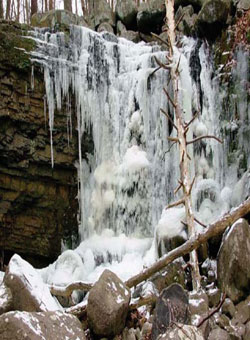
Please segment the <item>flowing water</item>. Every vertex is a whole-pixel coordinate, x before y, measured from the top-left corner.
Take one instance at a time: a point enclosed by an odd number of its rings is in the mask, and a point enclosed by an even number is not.
[[[72,115],[76,114],[79,143],[79,161],[77,165],[79,182],[79,231],[82,242],[74,251],[67,250],[58,260],[57,271],[54,264],[44,271],[44,279],[51,283],[64,283],[67,275],[73,279],[95,280],[104,268],[111,266],[122,278],[126,278],[154,260],[157,255],[152,240],[157,233],[163,237],[185,232],[179,223],[184,209],[176,208],[168,213],[163,208],[176,198],[173,194],[179,180],[179,157],[177,148],[167,140],[168,135],[175,136],[175,131],[164,115],[159,112],[161,107],[173,116],[173,110],[163,91],[164,86],[171,92],[171,83],[167,70],[154,71],[158,67],[155,57],[165,62],[165,53],[159,46],[142,43],[136,44],[107,33],[98,34],[84,27],[72,26],[69,34],[51,33],[45,30],[32,32],[32,36],[39,46],[32,56],[33,62],[41,64],[44,70],[51,142],[51,161],[54,166],[53,137],[54,112],[66,104],[68,109],[67,115],[69,138],[72,133]],[[175,64],[180,60],[180,97],[185,121],[189,121],[197,110],[200,114],[188,132],[188,139],[205,135],[214,135],[224,139],[223,146],[213,139],[203,140],[189,146],[189,153],[193,160],[190,171],[192,176],[196,175],[193,199],[197,216],[205,223],[209,223],[243,197],[245,185],[241,184],[234,190],[236,184],[243,173],[240,161],[247,155],[245,170],[249,164],[249,115],[247,91],[241,91],[242,86],[247,87],[248,55],[240,50],[236,53],[237,67],[232,75],[235,86],[232,96],[228,96],[229,83],[219,86],[222,72],[215,72],[211,52],[206,43],[183,37],[182,47],[175,51]],[[82,155],[82,147],[86,133],[93,139],[94,151]],[[235,149],[231,148],[232,136],[238,143]],[[229,163],[229,153],[236,160]]]

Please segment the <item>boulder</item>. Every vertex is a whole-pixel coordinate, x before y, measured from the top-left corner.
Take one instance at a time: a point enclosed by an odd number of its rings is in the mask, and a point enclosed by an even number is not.
[[[141,3],[138,10],[137,17],[137,26],[139,31],[145,33],[155,32],[156,33],[160,33],[164,20],[166,12],[165,7],[165,0],[150,0],[149,2],[145,3]]]
[[[131,30],[127,30],[124,24],[120,21],[118,21],[117,24],[117,35],[120,37],[124,38],[133,42],[136,43],[140,41],[139,33]]]
[[[97,31],[100,32],[105,32],[114,33],[114,29],[113,28],[109,23],[105,22],[103,23],[102,23],[98,26]]]
[[[241,219],[234,223],[230,230],[225,232],[220,250],[218,254],[218,269],[217,267],[218,284],[222,291],[224,291],[231,300],[235,303],[243,299],[249,294],[250,276],[250,266],[245,264],[250,263],[250,228],[248,223],[245,219]]]
[[[183,324],[188,324],[190,320],[190,315],[188,303],[188,297],[181,285],[177,284],[172,284],[171,286],[163,290],[156,304],[154,317],[152,329],[152,340],[157,339],[159,335],[163,335],[171,324],[171,322],[179,322]]]
[[[208,304],[209,306],[208,298],[207,294],[203,291],[201,290],[199,291],[194,291],[190,292],[189,297],[189,306],[191,317],[191,323],[197,327],[198,323],[208,315],[209,309]],[[204,322],[200,328],[201,331],[206,339],[209,332],[209,320],[208,320]]]
[[[162,340],[168,340],[172,339],[177,340],[188,340],[186,339],[195,340],[205,340],[205,339],[200,331],[197,327],[190,325],[183,324],[179,323],[176,323],[176,324],[169,328],[160,338]]]
[[[4,284],[6,283],[2,283],[0,286],[0,315],[9,311],[12,310],[12,295],[11,290]]]
[[[239,0],[237,4],[237,10],[244,10],[246,11],[250,9],[250,1],[248,0]]]
[[[224,340],[230,340],[230,336],[229,336],[228,332],[227,332],[224,330],[220,328],[216,328],[212,330],[209,335],[208,340],[219,340],[217,339]]]
[[[188,6],[182,8],[182,6],[179,7],[176,13],[175,17],[176,23],[182,16],[182,18],[177,27],[179,31],[184,33],[184,34],[188,36],[192,35],[192,34],[194,30],[194,25],[197,18],[197,14],[194,13],[194,9],[192,5],[188,5]]]
[[[137,25],[136,22],[137,11],[138,12],[137,6],[134,0],[118,0],[116,6],[116,13],[119,20],[125,25],[127,29],[135,29]]]
[[[175,0],[175,8],[179,9],[177,8],[180,6],[182,6],[183,7],[191,5],[195,10],[195,12],[197,12],[201,9],[203,5],[206,1],[207,0]]]
[[[76,15],[66,10],[52,10],[43,14],[39,13],[36,13],[32,16],[31,21],[31,25],[35,27],[52,27],[59,26],[63,25],[68,26],[71,24],[84,26],[88,26],[86,21],[81,17],[79,17]]]
[[[114,336],[120,333],[124,327],[129,308],[130,296],[130,291],[124,284],[115,274],[108,270],[105,270],[99,279],[92,288],[89,293],[87,309],[87,316],[90,328],[96,335],[105,337]]]
[[[236,309],[235,308],[234,304],[233,303],[229,298],[226,298],[222,306],[222,311],[223,313],[231,318],[233,318],[235,314]]]
[[[199,13],[196,21],[196,25],[198,32],[199,36],[205,37],[212,40],[216,38],[219,35],[221,31],[226,25],[227,20],[230,8],[230,6],[228,2],[221,0],[207,0],[204,4]]]
[[[115,26],[115,19],[110,6],[108,2],[105,0],[94,0],[92,4],[92,8],[90,8],[90,20],[93,28],[97,29],[99,25],[105,22],[105,23],[109,23],[111,26]]]
[[[56,300],[52,296],[47,285],[43,283],[42,279],[38,272],[27,262],[23,260],[20,256],[15,254],[12,257],[9,263],[4,279],[4,283],[11,291],[13,299],[12,306],[14,310],[18,310],[31,312],[54,311],[58,310],[62,310],[62,308]]]
[[[15,311],[4,314],[0,316],[0,328],[1,340],[7,340],[11,339],[20,340],[35,340],[39,339],[44,340],[84,340],[86,339],[79,320],[75,316],[61,312],[48,312],[32,313]]]

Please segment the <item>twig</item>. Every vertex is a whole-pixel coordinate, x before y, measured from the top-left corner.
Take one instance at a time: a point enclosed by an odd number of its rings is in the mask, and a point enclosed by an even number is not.
[[[182,15],[180,17],[175,25],[175,29],[176,29],[183,18],[186,13],[186,11],[184,11]]]
[[[191,183],[188,194],[190,195],[195,181],[196,177],[195,175]]]
[[[219,311],[219,310],[223,304],[226,298],[226,293],[224,293],[222,298],[220,302],[216,308],[204,318],[201,320],[197,326],[197,328],[198,328],[207,320],[212,316],[218,311]]]
[[[192,119],[187,123],[185,125],[185,129],[189,127],[192,122],[197,118],[199,113],[197,112],[196,112]]]
[[[168,205],[165,209],[167,209],[180,205],[185,203],[185,202],[184,198],[181,199],[175,202]]]
[[[203,135],[205,136],[201,136],[193,139],[194,140],[188,141],[187,140],[187,145],[189,145],[198,141],[202,139],[206,139],[209,138],[217,140],[218,142],[222,144],[224,142],[217,137],[212,135]]]
[[[176,137],[172,137],[171,136],[167,137],[168,140],[173,142],[177,142],[175,143],[179,142],[179,139]]]
[[[177,127],[174,122],[170,115],[164,110],[162,109],[159,110],[167,117],[170,122],[174,127],[177,131]]]
[[[155,56],[154,57],[154,58],[157,64],[162,68],[167,69],[165,70],[170,70],[171,68],[171,66],[163,63]]]
[[[163,88],[164,91],[169,100],[174,108],[176,108],[176,105],[170,96],[165,88]]]
[[[177,142],[173,142],[170,146],[168,150],[164,153],[164,155],[169,152],[170,152],[171,149],[176,143]]]
[[[178,194],[177,193],[181,188],[183,185],[184,184],[179,184],[177,188],[174,190],[174,194]]]
[[[153,71],[151,71],[153,72],[149,74],[149,77],[153,76],[157,71],[161,69],[160,65],[159,67],[158,67]]]
[[[194,220],[203,227],[206,228],[207,228],[207,225],[204,224],[196,218],[194,216]]]
[[[164,44],[168,47],[169,47],[169,43],[168,42],[164,40],[156,34],[152,32],[151,31],[151,35],[158,40]]]

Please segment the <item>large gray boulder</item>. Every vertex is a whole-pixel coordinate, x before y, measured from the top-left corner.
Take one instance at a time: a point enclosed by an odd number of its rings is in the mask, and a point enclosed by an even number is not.
[[[204,4],[199,13],[197,18],[196,25],[199,35],[203,36],[209,39],[215,39],[219,35],[221,31],[226,25],[229,13],[230,7],[230,2],[221,0],[207,0]]]
[[[105,270],[99,279],[92,288],[89,293],[87,309],[87,315],[89,326],[95,335],[106,337],[114,336],[120,333],[124,327],[129,308],[130,298],[130,291],[124,284],[115,274],[108,270]]]
[[[35,27],[50,27],[54,28],[56,26],[62,26],[60,25],[68,26],[71,24],[84,26],[88,26],[86,21],[85,21],[83,17],[79,17],[76,15],[66,10],[52,10],[43,14],[39,13],[36,13],[32,16],[31,21],[31,25]]]
[[[15,311],[4,314],[0,316],[0,330],[1,340],[8,340],[12,339],[19,340],[39,340],[37,339],[46,340],[84,340],[86,339],[79,320],[73,315],[60,312],[50,312],[32,313]]]
[[[250,266],[248,265],[250,262],[250,227],[246,219],[241,219],[233,224],[229,231],[224,234],[222,244],[218,256],[218,266],[217,268],[218,284],[222,291],[224,291],[227,295],[234,303],[241,300],[249,294],[250,280]]]
[[[171,286],[163,290],[156,304],[154,317],[152,329],[152,340],[156,340],[159,336],[165,333],[172,322],[186,324],[190,323],[190,314],[188,302],[188,297],[181,285],[177,284],[172,284]]]
[[[134,0],[118,0],[117,3],[116,8],[116,12],[117,16],[126,27],[128,29],[135,29],[137,24],[136,23],[136,19],[137,13],[138,11],[137,6]]]
[[[47,285],[43,282],[41,277],[37,271],[27,262],[20,257],[20,256],[16,254],[11,257],[4,279],[4,284],[11,290],[12,296],[12,308],[16,310],[32,312],[38,312],[49,311],[64,310],[59,304],[52,296]]]
[[[140,40],[139,33],[131,30],[127,30],[124,24],[120,21],[118,21],[117,24],[117,34],[118,36],[126,39],[131,41],[135,43],[138,43]]]
[[[150,0],[149,2],[145,3],[141,3],[138,10],[137,17],[137,23],[138,29],[140,32],[147,33],[153,32],[158,33],[160,33],[162,26],[163,25],[166,12],[165,5],[165,0]]]

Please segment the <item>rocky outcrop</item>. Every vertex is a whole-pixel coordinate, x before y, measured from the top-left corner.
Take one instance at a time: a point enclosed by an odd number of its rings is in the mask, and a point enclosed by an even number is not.
[[[27,339],[34,340],[40,339],[43,340],[64,340],[68,339],[75,340],[84,340],[86,339],[79,320],[73,315],[60,312],[54,312],[32,313],[16,311],[9,312],[0,316],[0,328],[1,340],[10,340],[8,339],[23,340]]]
[[[134,0],[118,0],[117,3],[116,8],[116,12],[117,16],[126,27],[128,29],[135,29],[136,27],[136,18],[138,10],[137,6]]]
[[[172,284],[171,286],[163,290],[156,304],[153,324],[152,331],[152,340],[156,340],[159,336],[164,334],[170,326],[171,326],[172,322],[178,323],[179,322],[184,324],[188,324],[190,320],[190,314],[188,304],[188,299],[187,295],[183,289],[179,284]]]
[[[75,119],[73,116],[73,137],[68,143],[67,122],[65,108],[60,113],[56,112],[54,132],[53,137],[54,141],[55,167],[51,168],[50,142],[48,124],[48,115],[46,111],[45,100],[44,77],[39,68],[32,68],[28,52],[35,48],[35,42],[20,35],[25,33],[25,28],[17,24],[11,24],[1,21],[0,26],[0,199],[0,248],[4,251],[6,264],[11,255],[16,251],[38,267],[44,265],[55,259],[61,253],[61,243],[62,239],[69,241],[69,246],[73,235],[77,236],[78,225],[77,220],[78,203],[75,198],[77,194],[77,171],[73,164],[77,158],[77,136],[75,132]]]
[[[43,283],[42,279],[38,273],[29,263],[25,261],[18,255],[14,255],[11,259],[8,266],[4,279],[4,283],[10,290],[12,294],[12,310],[18,310],[23,311],[34,312],[51,311],[62,310],[62,308],[56,300],[52,296],[46,284]]]
[[[163,0],[150,0],[150,1],[146,3],[142,3],[139,7],[137,15],[137,26],[139,31],[145,33],[155,32],[156,33],[160,33],[164,20],[166,11],[165,8],[165,1]]]
[[[245,264],[250,263],[250,227],[248,223],[245,219],[241,219],[235,223],[224,237],[218,256],[218,282],[219,286],[233,302],[237,302],[244,298],[249,294],[250,274],[250,267]]]
[[[88,299],[87,314],[89,325],[94,334],[105,337],[114,336],[120,333],[124,327],[126,318],[127,317],[130,299],[130,291],[124,284],[115,274],[108,270],[105,270],[95,285],[90,291]]]

